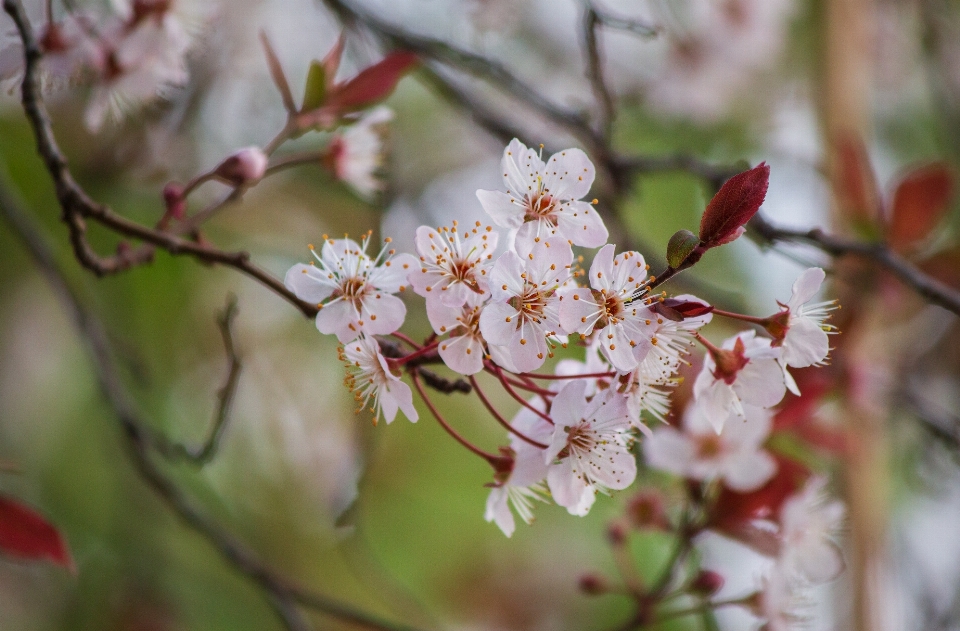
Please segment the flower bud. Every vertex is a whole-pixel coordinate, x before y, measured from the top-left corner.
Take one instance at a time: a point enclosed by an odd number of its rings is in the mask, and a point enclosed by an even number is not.
[[[691,591],[708,597],[716,594],[724,585],[724,578],[719,574],[710,570],[701,570],[693,580],[690,586]]]
[[[268,158],[259,147],[247,147],[236,152],[221,163],[214,172],[216,176],[236,185],[255,183],[263,177],[267,168]]]
[[[621,521],[614,521],[608,526],[607,535],[608,539],[612,545],[617,546],[623,545],[626,540],[628,532],[627,527]]]
[[[664,507],[663,497],[657,491],[644,491],[633,497],[627,505],[627,516],[632,526],[638,529],[645,529],[668,530],[670,526]]]
[[[593,573],[589,573],[580,576],[578,583],[579,590],[588,595],[600,595],[606,593],[609,588],[607,581],[603,576]]]
[[[184,196],[184,190],[182,186],[174,182],[171,182],[164,186],[162,194],[167,216],[172,217],[178,220],[184,220],[186,212],[186,204]]]

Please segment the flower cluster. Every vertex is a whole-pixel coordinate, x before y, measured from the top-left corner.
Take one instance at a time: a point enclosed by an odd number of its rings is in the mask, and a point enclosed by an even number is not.
[[[735,189],[749,192],[748,204],[736,208],[735,224],[715,214],[736,206],[735,192],[721,190],[724,202],[712,205],[698,246],[687,248],[665,275],[652,276],[643,256],[634,250],[617,253],[594,202],[583,201],[593,184],[595,169],[583,151],[569,148],[543,160],[542,154],[513,139],[500,161],[505,191],[479,190],[477,196],[497,228],[480,223],[416,229],[416,257],[385,248],[375,257],[366,253],[369,240],[327,239],[311,265],[297,264],[287,272],[285,284],[298,298],[317,307],[317,330],[337,336],[357,401],[391,423],[399,410],[411,421],[417,420],[410,389],[400,378],[407,372],[436,418],[456,440],[490,462],[495,472],[485,514],[509,536],[515,529],[513,511],[529,524],[535,500],[551,499],[574,515],[586,515],[598,494],[628,488],[637,476],[636,440],[649,434],[643,453],[649,464],[693,480],[721,480],[732,489],[744,492],[761,486],[777,472],[776,460],[761,447],[770,429],[770,409],[797,387],[787,368],[820,364],[826,359],[829,303],[808,304],[824,279],[822,269],[807,270],[796,283],[792,296],[773,316],[761,318],[722,311],[692,295],[669,296],[656,287],[713,247],[736,238],[765,194],[767,166],[740,175]],[[509,445],[492,454],[469,443],[440,416],[422,388],[426,365],[441,363],[470,382],[463,384],[509,432]],[[707,350],[681,430],[663,426],[651,432],[650,420],[665,421],[671,409],[671,395],[691,349],[699,342]],[[420,344],[399,332],[407,310],[397,295],[407,285],[424,300],[433,334]],[[509,423],[486,397],[475,375],[486,372],[523,407]],[[716,346],[699,333],[716,315],[756,325]],[[573,248],[599,248],[586,270]],[[560,349],[568,349],[550,373],[538,373]],[[584,361],[569,358],[576,348],[585,350]]]

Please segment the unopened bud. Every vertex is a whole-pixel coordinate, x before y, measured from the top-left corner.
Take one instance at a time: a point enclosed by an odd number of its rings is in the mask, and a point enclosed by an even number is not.
[[[627,509],[627,516],[633,526],[639,529],[645,529],[668,530],[670,525],[664,507],[664,502],[661,494],[655,491],[645,491],[639,493],[630,500]]]
[[[267,169],[268,157],[259,147],[247,147],[236,152],[221,163],[214,171],[215,175],[236,185],[255,183],[263,177]]]
[[[724,578],[719,574],[710,570],[701,570],[694,579],[690,585],[690,590],[704,596],[711,596],[720,591],[724,584]]]
[[[607,535],[608,539],[612,545],[617,546],[623,545],[626,540],[628,532],[627,528],[621,521],[614,521],[608,526]]]
[[[578,587],[583,593],[591,595],[600,595],[605,593],[609,590],[607,581],[603,576],[593,573],[589,573],[580,576],[578,583]]]
[[[186,206],[183,187],[176,183],[170,181],[163,189],[162,195],[167,215],[179,220],[184,220],[186,212]]]

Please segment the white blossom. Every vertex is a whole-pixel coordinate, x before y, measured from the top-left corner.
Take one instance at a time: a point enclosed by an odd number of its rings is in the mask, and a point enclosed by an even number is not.
[[[409,280],[415,292],[426,299],[427,315],[436,333],[441,333],[440,327],[448,323],[451,317],[456,318],[471,295],[489,295],[487,279],[492,257],[498,241],[498,234],[478,222],[472,229],[462,229],[454,220],[452,228],[439,228],[435,230],[426,226],[419,227],[416,232],[416,245],[421,267],[410,274]]]
[[[393,118],[393,112],[389,108],[382,106],[369,111],[357,122],[347,127],[332,138],[329,149],[334,174],[339,179],[353,187],[361,197],[368,199],[383,188],[383,182],[376,177],[377,171],[382,167],[384,160],[383,133],[387,123]]]
[[[786,390],[781,369],[777,361],[781,349],[772,347],[769,339],[756,337],[754,330],[748,330],[726,340],[719,353],[709,352],[705,358],[703,367],[694,384],[694,398],[719,435],[730,413],[738,417],[744,417],[744,404],[766,407],[774,406],[782,400]]]
[[[413,405],[410,387],[391,371],[386,360],[380,352],[379,345],[374,338],[361,336],[340,348],[341,360],[347,363],[347,376],[344,383],[351,389],[358,404],[357,413],[367,406],[374,414],[374,424],[378,423],[381,413],[389,425],[394,419],[399,409],[411,422],[418,421],[418,414]]]
[[[718,435],[700,408],[693,404],[684,413],[681,432],[672,427],[661,427],[653,430],[652,435],[643,445],[646,461],[651,467],[672,473],[688,479],[705,481],[721,480],[726,487],[738,492],[747,492],[759,488],[773,477],[777,468],[776,462],[770,454],[761,447],[771,432],[771,412],[762,408],[745,405],[743,419],[732,416],[727,419],[722,433]]]
[[[791,297],[785,306],[785,315],[776,316],[785,320],[785,331],[779,341],[782,349],[782,354],[779,360],[783,371],[786,385],[796,396],[800,393],[795,381],[787,370],[787,366],[797,368],[822,365],[829,353],[828,333],[833,332],[834,326],[824,323],[837,303],[833,300],[808,304],[818,291],[825,277],[824,271],[820,268],[809,268],[798,277],[793,286]]]
[[[519,254],[525,255],[535,242],[557,236],[583,247],[599,247],[607,241],[608,233],[600,216],[590,203],[581,200],[589,191],[595,177],[595,167],[583,151],[573,148],[556,153],[544,163],[537,152],[527,147],[517,139],[513,139],[504,151],[501,167],[507,192],[478,190],[477,196],[484,208],[497,225],[517,230],[516,247]]]
[[[842,555],[834,540],[840,528],[845,512],[842,502],[828,500],[825,493],[826,479],[818,476],[810,479],[799,493],[787,499],[781,508],[780,519],[782,548],[780,554],[780,560],[788,572],[812,583],[822,583],[836,578],[844,568]]]
[[[551,408],[551,416],[555,424],[550,444],[544,455],[549,467],[547,479],[551,493],[556,503],[568,509],[571,514],[585,515],[592,505],[597,491],[621,490],[633,483],[637,472],[635,459],[629,450],[633,440],[630,431],[631,425],[623,395],[609,389],[597,395],[588,402],[585,398],[586,382],[577,379],[564,386],[554,399]]]
[[[560,305],[560,323],[566,332],[589,335],[596,327],[598,344],[610,363],[621,373],[635,369],[644,358],[652,346],[650,338],[652,332],[650,320],[643,317],[647,310],[641,297],[645,293],[646,265],[642,255],[628,251],[614,257],[614,246],[608,243],[596,255],[589,270],[589,281],[592,289],[578,289],[571,292]]]
[[[446,307],[438,311],[431,320],[437,333],[442,334],[448,333],[449,337],[439,342],[438,353],[448,367],[460,374],[471,375],[478,373],[483,369],[484,351],[484,342],[480,327],[480,318],[484,297],[472,293],[463,305],[455,309]],[[410,277],[415,277],[418,273],[414,271]]]
[[[323,334],[335,334],[341,343],[349,342],[364,333],[371,335],[385,335],[397,331],[404,321],[406,310],[404,303],[392,294],[403,290],[408,275],[417,265],[416,259],[410,254],[398,254],[384,247],[374,260],[365,253],[369,240],[369,235],[361,245],[350,239],[326,239],[320,255],[310,246],[317,263],[309,265],[296,264],[285,275],[285,286],[302,300],[317,305],[316,327]]]
[[[552,239],[535,244],[525,260],[512,251],[505,252],[496,262],[491,272],[490,289],[492,298],[481,313],[479,326],[488,344],[503,347],[499,350],[508,357],[510,366],[503,367],[521,372],[527,372],[540,368],[551,353],[547,338],[559,335],[560,327],[559,320],[560,288],[568,278],[573,255],[570,246],[564,240]]]

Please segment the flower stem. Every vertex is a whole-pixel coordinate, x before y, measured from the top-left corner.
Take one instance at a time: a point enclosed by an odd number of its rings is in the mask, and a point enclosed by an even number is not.
[[[730,312],[729,312],[714,308],[712,312],[713,314],[743,321],[764,326],[768,324],[770,318],[763,318]]]
[[[497,421],[511,433],[528,443],[542,449],[546,449],[548,446],[529,437],[513,427],[493,406],[481,389],[474,376],[470,375],[469,380],[474,390],[484,405]]]
[[[415,349],[421,349],[420,345],[415,342],[410,338],[406,335],[398,331],[391,333],[391,336],[396,338],[404,342],[410,346]]]
[[[562,380],[575,379],[598,378],[611,378],[616,377],[617,374],[614,370],[609,372],[593,373],[570,375],[549,375],[533,373],[516,373],[519,377],[524,378],[548,380]]]
[[[426,393],[421,383],[419,375],[416,370],[411,370],[410,373],[415,387],[426,405],[436,419],[446,432],[458,442],[473,453],[483,458],[497,470],[497,463],[502,460],[502,457],[485,451],[474,445],[464,438],[450,426],[436,408]]]
[[[392,366],[397,366],[402,365],[412,360],[423,356],[435,350],[438,346],[438,342],[434,342],[433,344],[421,347],[411,353],[399,358],[391,359],[389,361]]]
[[[506,379],[502,369],[497,365],[487,362],[487,370],[493,372],[501,382],[507,392],[522,405],[536,414],[554,426],[554,422],[550,416],[532,406],[521,396],[517,393]]]

